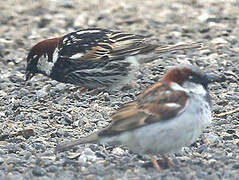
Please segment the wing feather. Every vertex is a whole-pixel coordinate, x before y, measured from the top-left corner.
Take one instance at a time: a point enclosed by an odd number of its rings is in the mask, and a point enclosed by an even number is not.
[[[127,104],[121,108],[114,114],[112,116],[112,122],[111,126],[100,132],[99,136],[108,136],[117,134],[126,131],[134,129],[150,124],[162,121],[166,121],[172,118],[181,114],[185,109],[186,104],[188,96],[184,91],[174,91],[167,85],[159,82],[152,87],[147,90],[142,94],[138,98],[138,100]]]
[[[149,52],[158,47],[147,42],[144,36],[112,31],[103,29],[88,29],[86,30],[82,30],[71,33],[63,37],[59,47],[59,54],[61,57],[68,58],[74,57],[75,53],[76,54],[82,53],[83,55],[75,60],[81,61],[79,60],[96,61],[102,61],[106,60],[110,61],[116,59],[120,59],[127,56],[132,55]]]
[[[148,40],[145,36],[138,35],[101,29],[93,28],[95,29],[89,29],[79,30],[68,34],[63,37],[59,43],[58,50],[59,48],[59,56],[66,58],[73,59],[77,61],[101,61],[124,60],[126,56],[130,56],[142,54],[146,54],[151,52],[155,52],[155,55],[147,60],[141,62],[147,62],[153,60],[157,58],[159,54],[167,52],[187,49],[198,48],[202,46],[200,43],[194,43],[184,44],[172,46],[161,46],[158,44],[154,44]],[[81,55],[77,59],[75,55],[75,54]]]

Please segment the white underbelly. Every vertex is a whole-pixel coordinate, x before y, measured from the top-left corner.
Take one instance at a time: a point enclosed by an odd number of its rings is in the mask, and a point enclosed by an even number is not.
[[[119,136],[108,138],[103,139],[103,142],[111,143],[112,142],[118,141],[122,144],[127,146],[128,148],[137,153],[143,153],[162,154],[169,153],[177,151],[181,149],[181,147],[188,146],[194,142],[200,135],[205,127],[211,122],[211,113],[208,103],[199,106],[200,102],[193,104],[190,102],[188,107],[186,111],[179,116],[173,119],[151,124],[134,130],[123,133]],[[209,108],[203,110],[202,106],[206,105]]]

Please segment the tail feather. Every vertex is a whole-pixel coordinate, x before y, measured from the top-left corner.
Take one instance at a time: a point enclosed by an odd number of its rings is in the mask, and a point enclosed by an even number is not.
[[[202,43],[195,42],[193,43],[181,44],[177,45],[167,46],[159,46],[155,49],[153,54],[150,56],[151,55],[146,55],[145,57],[140,59],[140,63],[146,63],[151,62],[159,58],[160,54],[165,53],[172,52],[180,50],[195,49],[203,49],[204,47]]]
[[[56,146],[55,151],[56,152],[60,152],[65,151],[74,147],[75,146],[82,144],[91,143],[96,143],[98,140],[98,133],[99,132],[95,133],[87,137],[81,138],[76,140],[65,142],[62,143]]]
[[[199,47],[199,49],[203,48],[203,44],[201,43],[196,42],[192,43],[182,44],[170,46],[160,46],[157,48],[155,50],[156,53],[162,53],[175,51],[180,50],[192,49],[196,48],[198,49]]]

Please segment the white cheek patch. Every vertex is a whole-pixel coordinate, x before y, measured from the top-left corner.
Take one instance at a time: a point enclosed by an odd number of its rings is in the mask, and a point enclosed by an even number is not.
[[[77,53],[69,57],[71,59],[78,59],[84,55],[83,53]]]
[[[38,70],[39,70],[49,76],[50,76],[52,69],[55,63],[57,62],[58,58],[59,49],[56,47],[53,53],[52,58],[52,62],[49,62],[48,60],[48,56],[45,57],[45,55],[43,55],[39,58],[37,66]]]
[[[199,94],[200,95],[205,96],[207,93],[206,89],[200,84],[187,81],[185,83],[184,81],[183,87],[187,89],[191,92],[195,94]]]
[[[187,92],[189,91],[178,84],[179,83],[172,82],[171,84],[170,82],[170,86],[173,90],[178,91],[182,91]]]
[[[48,62],[48,57],[45,58],[43,54],[39,59],[38,62],[37,66],[38,70],[39,70],[49,76],[51,73],[52,69],[54,65],[54,63],[52,62]]]

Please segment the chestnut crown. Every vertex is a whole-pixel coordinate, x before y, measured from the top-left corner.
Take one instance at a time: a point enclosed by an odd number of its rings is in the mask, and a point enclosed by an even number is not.
[[[184,85],[182,84],[187,81],[203,85],[204,88],[207,88],[208,84],[216,81],[220,80],[220,77],[216,75],[212,74],[207,74],[202,71],[199,67],[191,65],[181,65],[168,71],[163,79],[166,82],[174,82],[180,85]]]

